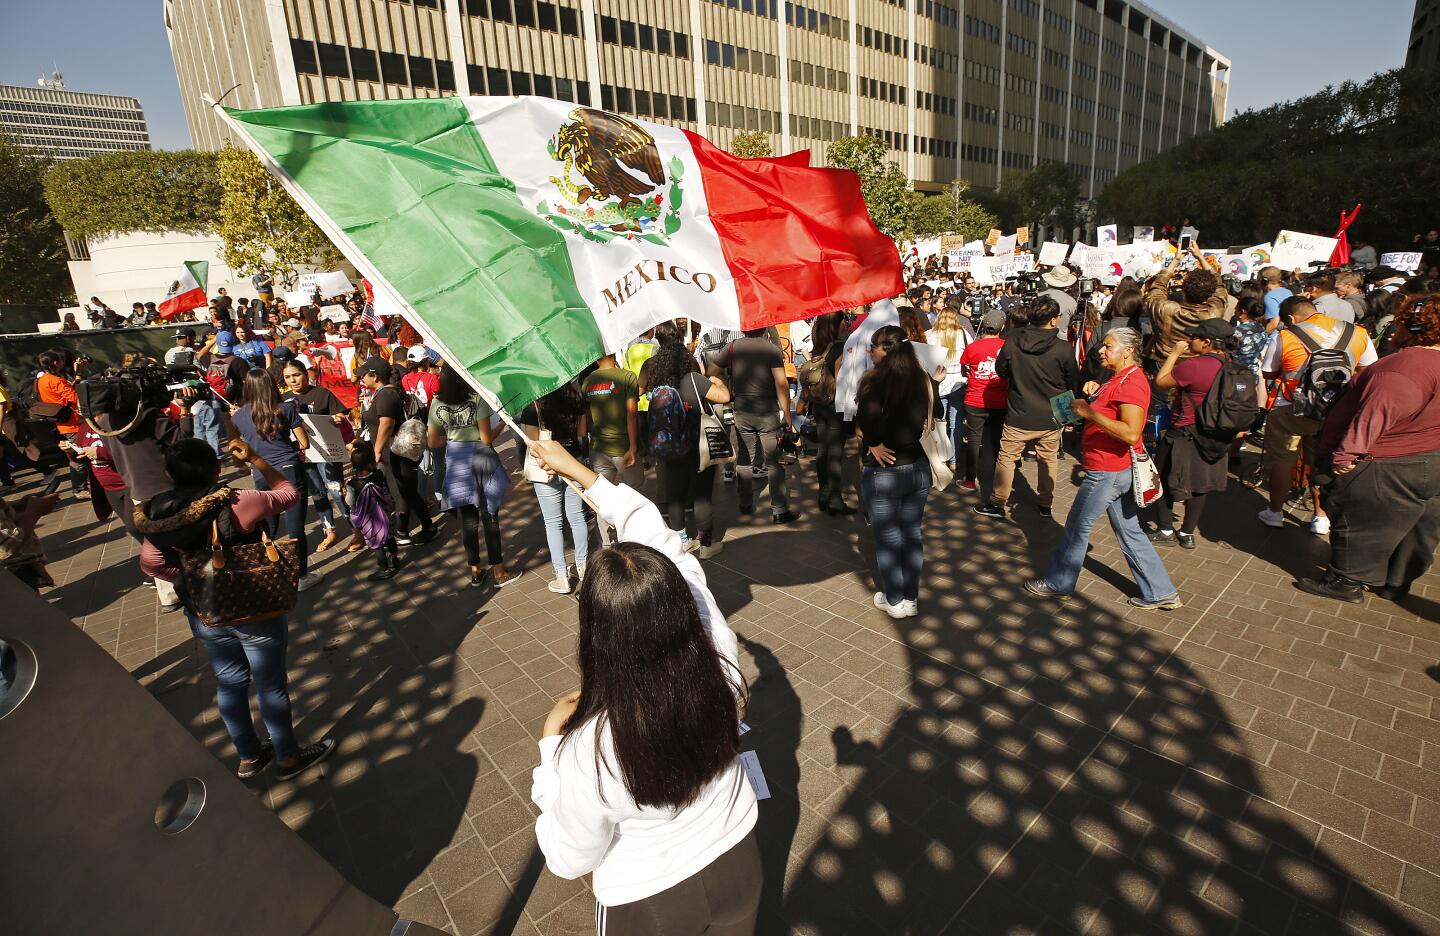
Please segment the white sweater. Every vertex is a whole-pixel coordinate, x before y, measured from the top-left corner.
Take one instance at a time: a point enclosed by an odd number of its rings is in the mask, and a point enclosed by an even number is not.
[[[559,735],[539,741],[541,764],[533,771],[532,800],[541,810],[535,832],[549,869],[559,877],[573,879],[592,871],[596,900],[605,907],[630,903],[661,892],[702,870],[749,834],[758,817],[757,801],[738,759],[711,782],[691,805],[679,810],[637,806],[624,786],[607,728],[597,742],[596,719],[592,719],[571,734],[562,747]],[[660,551],[674,562],[689,586],[701,617],[723,659],[735,667],[734,678],[739,681],[737,640],[714,601],[697,558],[683,550],[679,536],[667,527],[657,507],[629,486],[615,485],[601,478],[586,491],[603,522],[615,526],[619,540],[642,543]],[[599,743],[603,766],[597,773],[595,754]]]

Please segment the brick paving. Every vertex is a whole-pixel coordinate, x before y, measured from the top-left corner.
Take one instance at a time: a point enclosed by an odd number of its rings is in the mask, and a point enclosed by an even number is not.
[[[1065,483],[1052,521],[1037,515],[1021,481],[1014,523],[996,523],[968,512],[974,497],[954,490],[932,499],[926,515],[927,561],[919,618],[893,622],[871,607],[870,538],[862,522],[815,513],[787,528],[750,520],[731,527],[725,553],[707,564],[715,594],[738,634],[751,687],[745,741],[759,752],[774,797],[763,804],[760,833],[767,868],[762,933],[1440,933],[1440,688],[1422,670],[1440,658],[1440,575],[1431,573],[1402,606],[1370,596],[1358,607],[1305,596],[1289,584],[1324,561],[1326,545],[1296,521],[1274,531],[1253,521],[1262,496],[1239,487],[1212,499],[1199,550],[1162,552],[1186,603],[1180,612],[1139,612],[1123,603],[1134,591],[1109,527],[1098,528],[1078,599],[1064,605],[1033,599],[1020,589],[1057,543],[1073,487]],[[317,558],[325,584],[302,596],[290,630],[292,691],[301,737],[337,736],[340,751],[323,769],[294,782],[254,781],[254,793],[353,882],[403,915],[457,934],[593,932],[593,899],[586,884],[552,877],[535,852],[528,790],[537,733],[554,697],[574,687],[575,600],[546,592],[548,566],[535,501],[523,484],[509,494],[502,519],[508,561],[527,575],[501,592],[470,590],[454,524],[434,544],[404,551],[409,562],[392,584],[363,582],[370,560],[332,551]],[[213,703],[213,678],[181,615],[159,615],[118,524],[97,528],[87,506],[73,501],[43,529],[57,582],[51,598],[138,678],[199,740],[229,764],[234,756]],[[721,520],[734,523],[733,488],[721,492]],[[812,491],[809,460],[792,491]]]

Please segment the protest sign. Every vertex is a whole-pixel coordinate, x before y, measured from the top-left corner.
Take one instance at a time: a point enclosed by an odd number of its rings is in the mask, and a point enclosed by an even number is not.
[[[1134,226],[1133,231],[1132,242],[1138,244],[1153,242],[1154,236],[1154,226]]]
[[[1423,255],[1419,252],[1394,252],[1381,255],[1379,265],[1388,266],[1399,272],[1413,273],[1420,267]]]
[[[1015,232],[1016,240],[1016,244],[1020,246],[1028,246],[1030,242],[1030,230],[1028,226],[1017,227]]]
[[[1016,244],[1016,236],[1012,234],[1003,236],[998,239],[993,246],[992,253],[995,257],[1013,256]]]
[[[1338,242],[1336,238],[1291,231],[1282,230],[1275,240],[1270,259],[1271,264],[1285,271],[1298,270],[1307,270],[1315,263],[1328,263]]]
[[[1078,242],[1072,246],[1070,252],[1069,261],[1070,265],[1081,268],[1085,257],[1092,248],[1083,242]]]
[[[325,321],[337,322],[348,321],[350,314],[344,305],[337,304],[320,307],[319,318]]]
[[[922,260],[937,256],[941,253],[942,246],[940,237],[921,240],[916,242],[915,247],[915,255]]]
[[[1014,255],[1014,268],[1017,273],[1030,272],[1034,271],[1036,267],[1035,255],[1028,251],[1022,251]]]
[[[1222,275],[1234,277],[1242,280],[1251,278],[1254,273],[1259,271],[1253,265],[1246,254],[1225,254],[1218,257],[1218,261]]]
[[[1184,239],[1188,238],[1192,242],[1198,241],[1198,230],[1192,226],[1186,225],[1181,228],[1180,233],[1180,237]]]
[[[308,436],[308,446],[304,453],[306,461],[312,463],[341,463],[350,460],[341,428],[334,423],[330,417],[302,414],[298,417]]]
[[[1097,230],[1098,245],[1102,247],[1113,246],[1118,246],[1118,226],[1114,224],[1100,226]]]
[[[1000,229],[992,228],[987,235],[984,241],[986,245],[993,245],[997,243],[1003,233]]]
[[[1258,274],[1261,268],[1271,263],[1272,244],[1268,242],[1248,248],[1243,252],[1252,269]]]
[[[992,286],[997,282],[992,267],[998,258],[980,256],[971,258],[969,271],[979,286]]]
[[[1051,241],[1041,246],[1038,263],[1043,266],[1057,266],[1064,263],[1069,249],[1067,244]]]

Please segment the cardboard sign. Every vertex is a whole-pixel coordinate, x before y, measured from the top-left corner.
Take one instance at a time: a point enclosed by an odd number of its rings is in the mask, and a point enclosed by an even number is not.
[[[1020,246],[1028,246],[1030,242],[1030,230],[1028,226],[1017,227],[1015,232],[1016,240],[1016,244]]]
[[[1103,247],[1109,247],[1118,246],[1118,226],[1114,224],[1100,226],[1097,230],[1098,246]]]
[[[1132,242],[1136,244],[1151,243],[1154,239],[1154,227],[1150,226],[1135,226],[1133,229]]]
[[[1380,255],[1380,265],[1387,266],[1399,272],[1413,273],[1418,270],[1423,258],[1423,254],[1419,252],[1393,252]]]
[[[1328,263],[1338,242],[1336,238],[1291,231],[1282,230],[1275,240],[1270,259],[1271,264],[1283,270],[1288,271],[1299,269],[1307,272],[1313,263]]]
[[[320,320],[337,322],[348,321],[351,315],[344,305],[335,304],[320,307],[319,316]]]
[[[1064,264],[1069,250],[1069,245],[1051,241],[1041,246],[1039,256],[1039,264],[1043,266],[1058,266]]]
[[[349,461],[349,455],[340,427],[335,424],[330,417],[301,414],[299,418],[308,436],[309,444],[304,453],[305,460],[310,463],[340,463]]]
[[[1258,272],[1258,268],[1254,268],[1248,256],[1244,254],[1224,254],[1218,258],[1221,274],[1243,280],[1248,279]]]
[[[999,229],[992,228],[987,235],[984,242],[987,245],[995,245],[1004,233]]]
[[[916,242],[915,247],[915,255],[921,260],[925,260],[937,256],[941,253],[942,245],[940,238],[931,238]]]

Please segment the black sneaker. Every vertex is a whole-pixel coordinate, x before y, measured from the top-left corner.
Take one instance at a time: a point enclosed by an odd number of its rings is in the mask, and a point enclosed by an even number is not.
[[[748,516],[754,514],[754,508],[753,504],[741,503],[737,505],[737,513],[742,516]]]
[[[1003,507],[992,502],[987,502],[976,506],[972,508],[975,513],[987,517],[997,519],[1007,519],[1007,514]]]
[[[1293,583],[1296,588],[1309,594],[1343,601],[1355,604],[1362,603],[1364,599],[1364,587],[1332,572],[1327,571],[1320,579],[1302,578]]]
[[[1181,548],[1192,550],[1197,548],[1196,534],[1180,532],[1176,534],[1177,543]]]
[[[1052,517],[1052,508],[1049,506],[1041,505],[1037,505],[1036,509],[1039,516],[1047,519]]]
[[[366,578],[370,581],[382,581],[390,579],[394,577],[398,574],[398,566],[391,566],[371,573]]]
[[[437,534],[436,528],[432,526],[431,527],[423,529],[417,534],[410,538],[410,544],[418,546],[427,543],[434,539]]]
[[[322,762],[335,750],[336,742],[332,739],[327,739],[307,746],[300,751],[297,762],[289,767],[277,766],[277,775],[280,780],[290,780],[312,767]]]
[[[788,509],[780,513],[772,516],[772,523],[776,525],[782,525],[791,523],[798,519],[800,515],[794,511]]]
[[[253,778],[261,773],[274,757],[275,751],[273,743],[266,741],[262,745],[259,755],[254,761],[241,760],[236,774],[239,779],[245,780]]]
[[[1173,547],[1177,545],[1177,540],[1176,535],[1173,530],[1165,530],[1158,529],[1148,532],[1147,537],[1154,545],[1162,547]]]

